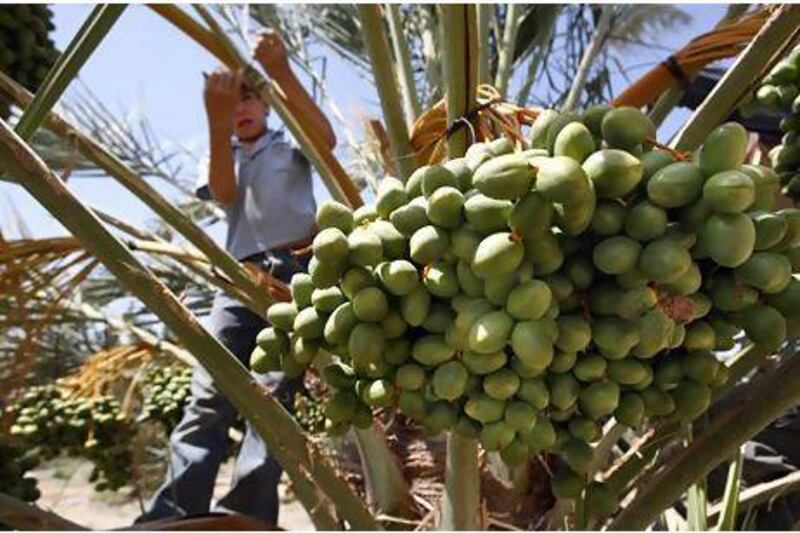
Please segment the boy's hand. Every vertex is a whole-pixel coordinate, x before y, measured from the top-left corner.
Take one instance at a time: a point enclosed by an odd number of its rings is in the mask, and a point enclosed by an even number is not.
[[[234,109],[240,98],[241,82],[241,75],[222,69],[217,69],[206,76],[204,92],[204,100],[209,123],[212,129],[226,134],[232,134],[234,126]]]
[[[266,272],[256,264],[245,262],[244,265],[256,283],[258,285],[268,291],[271,297],[279,301],[291,301],[291,294],[289,286]]]
[[[264,68],[270,75],[277,70],[288,67],[288,59],[286,49],[279,35],[272,30],[266,30],[259,33],[257,37],[254,53],[254,57]]]

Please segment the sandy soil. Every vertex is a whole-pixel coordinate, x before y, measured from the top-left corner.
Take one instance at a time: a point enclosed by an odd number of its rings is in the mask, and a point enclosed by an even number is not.
[[[141,511],[139,500],[124,490],[114,493],[96,493],[88,481],[91,468],[90,462],[69,459],[49,463],[32,473],[37,477],[42,496],[37,502],[39,506],[52,511],[76,523],[92,529],[107,529],[124,528],[132,524]],[[282,504],[279,521],[282,528],[289,530],[311,530],[313,526],[304,509],[296,500],[286,493],[285,485],[281,485]],[[232,474],[233,459],[221,466],[215,489],[215,498],[222,497],[229,487]]]

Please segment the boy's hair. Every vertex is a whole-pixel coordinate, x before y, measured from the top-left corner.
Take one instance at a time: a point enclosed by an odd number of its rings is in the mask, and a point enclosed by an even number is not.
[[[254,86],[248,80],[244,79],[241,83],[240,90],[240,94],[243,96],[247,94],[250,94],[254,96],[258,97],[258,94]]]

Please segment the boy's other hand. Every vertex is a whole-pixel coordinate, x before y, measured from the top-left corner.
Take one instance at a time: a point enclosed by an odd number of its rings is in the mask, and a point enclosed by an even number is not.
[[[274,30],[266,30],[259,33],[256,39],[256,44],[254,52],[254,57],[264,68],[270,75],[282,68],[288,67],[288,58],[286,49],[279,35]]]
[[[209,123],[213,131],[232,135],[234,127],[234,110],[240,98],[241,82],[241,75],[222,69],[217,69],[206,76],[204,91],[204,100]]]
[[[266,289],[272,298],[279,301],[291,301],[291,294],[289,286],[266,272],[256,264],[245,262],[244,265],[257,285],[264,289]]]

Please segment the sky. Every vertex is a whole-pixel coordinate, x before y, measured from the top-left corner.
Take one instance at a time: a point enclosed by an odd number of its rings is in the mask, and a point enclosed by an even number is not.
[[[199,155],[206,151],[207,131],[202,100],[203,72],[216,67],[214,58],[142,4],[128,7],[81,71],[80,78],[108,108],[123,115],[145,115],[161,139],[179,144]],[[332,52],[325,57],[329,92],[347,117],[380,116],[380,109],[376,93],[370,83],[355,74],[352,67]],[[19,186],[0,182],[0,230],[5,235],[17,236],[17,219],[24,220],[26,228],[35,238],[64,234],[64,229]],[[147,226],[154,216],[143,204],[111,179],[76,179],[69,180],[70,189],[83,201],[140,226]],[[678,49],[695,36],[712,28],[727,8],[724,4],[677,4],[693,17],[689,24],[659,36],[659,45],[672,50]],[[55,30],[52,36],[58,49],[64,49],[91,9],[91,4],[53,5]],[[644,65],[628,74],[635,79],[667,55],[664,50],[645,51],[640,48],[633,48],[627,65]],[[658,135],[661,140],[668,138],[689,114],[679,109],[668,118]],[[170,198],[180,197],[173,189],[157,182],[152,182]],[[320,200],[328,195],[317,178],[314,192]],[[210,230],[215,239],[222,239],[225,230],[218,226]],[[520,82],[519,76],[511,81],[512,95]],[[625,87],[626,80],[616,79],[614,87]],[[280,124],[272,116],[269,126],[276,127]],[[346,151],[339,150],[339,155],[346,158]]]

